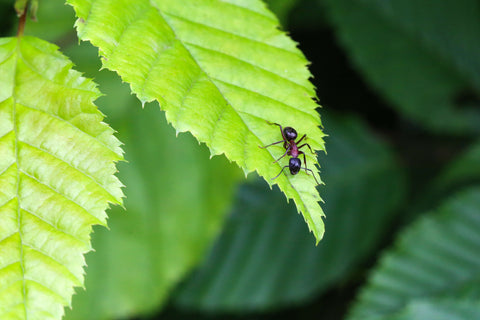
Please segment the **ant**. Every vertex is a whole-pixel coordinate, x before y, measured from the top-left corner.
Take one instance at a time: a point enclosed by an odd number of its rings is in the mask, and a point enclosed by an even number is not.
[[[283,142],[283,146],[286,150],[284,154],[272,163],[276,163],[285,156],[288,155],[292,157],[289,160],[289,165],[283,167],[279,174],[271,179],[273,180],[280,176],[284,170],[284,169],[288,167],[292,175],[297,175],[300,169],[305,169],[307,176],[309,171],[311,172],[317,184],[319,184],[312,170],[307,168],[305,152],[298,150],[306,145],[314,155],[315,154],[308,143],[305,143],[299,146],[297,145],[306,137],[305,133],[299,140],[295,142],[295,140],[297,137],[297,131],[291,127],[287,127],[283,128],[280,124],[268,122],[270,124],[276,125],[280,128],[283,140],[272,143],[263,147],[258,146],[263,149]],[[297,157],[301,154],[303,154],[305,167],[303,168],[301,166],[301,160]]]

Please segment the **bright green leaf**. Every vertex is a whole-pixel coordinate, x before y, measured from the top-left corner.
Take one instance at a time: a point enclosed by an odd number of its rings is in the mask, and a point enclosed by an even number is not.
[[[332,132],[327,139],[329,147],[328,157],[322,160],[323,176],[327,186],[324,194],[325,208],[329,213],[329,230],[318,247],[312,245],[310,235],[305,232],[305,226],[295,214],[294,205],[284,206],[282,195],[276,187],[273,193],[263,182],[248,183],[241,188],[232,214],[206,260],[180,288],[174,301],[182,308],[215,311],[230,311],[261,310],[303,302],[328,289],[331,284],[347,276],[361,260],[370,253],[385,230],[405,195],[405,185],[402,172],[392,153],[386,145],[367,130],[366,126],[356,119],[333,117],[327,113],[323,118],[326,128]]]
[[[277,127],[270,125],[265,120],[296,128],[300,135],[307,134],[309,143],[314,150],[324,150],[323,134],[319,128],[321,124],[316,104],[312,99],[315,95],[313,86],[308,79],[311,75],[306,67],[307,61],[294,42],[277,29],[278,21],[260,0],[223,1],[215,0],[190,0],[186,1],[170,0],[157,1],[139,0],[108,1],[86,0],[68,0],[76,12],[78,19],[76,23],[79,39],[90,41],[99,48],[104,67],[117,72],[142,102],[157,100],[166,114],[166,118],[178,132],[189,131],[201,142],[206,143],[212,155],[225,154],[228,159],[237,163],[246,172],[257,171],[270,184],[277,183],[288,199],[293,199],[318,241],[322,238],[324,230],[322,218],[323,213],[318,203],[320,199],[314,178],[303,171],[295,176],[286,173],[271,181],[287,163],[287,159],[271,164],[285,152],[281,145],[265,149],[258,147],[280,140],[281,136]],[[318,173],[316,156],[306,150],[308,167]]]
[[[90,235],[93,224],[106,225],[106,209],[109,203],[121,204],[121,184],[115,176],[115,161],[123,159],[119,141],[113,135],[113,130],[102,122],[103,116],[92,102],[100,95],[93,82],[72,69],[72,63],[59,53],[53,45],[32,37],[0,39],[0,275],[0,319],[61,319],[65,306],[69,306],[74,286],[83,286],[83,267],[85,263],[83,254],[91,250]]]
[[[472,294],[472,282],[478,284],[480,277],[480,236],[478,232],[480,228],[480,188],[476,187],[463,192],[447,202],[436,211],[420,218],[417,222],[406,228],[397,241],[395,246],[386,253],[380,261],[351,311],[349,319],[385,319],[389,315],[396,314],[409,303],[420,299],[463,296]]]

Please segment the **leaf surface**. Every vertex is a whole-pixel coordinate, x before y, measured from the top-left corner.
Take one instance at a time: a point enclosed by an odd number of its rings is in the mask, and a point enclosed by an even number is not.
[[[212,155],[223,154],[231,161],[235,161],[246,173],[256,171],[270,183],[277,183],[288,199],[293,199],[318,241],[322,238],[324,230],[322,218],[323,213],[318,203],[320,199],[314,178],[303,171],[295,176],[286,173],[271,181],[287,163],[287,159],[271,164],[286,151],[279,145],[264,150],[258,147],[280,140],[281,136],[277,127],[268,124],[265,120],[296,128],[300,135],[307,134],[309,143],[314,150],[324,150],[323,134],[319,128],[321,124],[316,104],[312,99],[315,95],[313,86],[308,79],[311,75],[306,67],[307,61],[291,39],[277,29],[278,21],[262,2],[257,0],[228,1],[212,0],[165,1],[129,0],[117,1],[69,0],[78,18],[76,25],[79,38],[90,41],[99,48],[104,67],[117,72],[142,102],[157,100],[169,121],[178,132],[189,131],[201,142],[206,143]],[[307,150],[306,154],[309,168],[318,173],[316,156]]]
[[[121,184],[115,176],[115,162],[123,159],[120,143],[113,135],[113,130],[102,122],[103,116],[92,102],[100,95],[93,82],[72,69],[72,63],[57,51],[55,46],[33,37],[0,38],[0,188],[0,319],[61,319],[65,306],[69,306],[74,286],[83,286],[83,267],[85,263],[83,254],[91,250],[90,235],[93,224],[106,225],[106,209],[109,203],[121,204]]]
[[[174,301],[180,308],[216,311],[255,311],[301,303],[324,291],[341,278],[345,278],[373,248],[384,232],[405,195],[405,183],[403,173],[388,146],[369,132],[364,124],[354,118],[342,118],[325,113],[323,118],[326,128],[333,133],[327,137],[329,148],[328,157],[321,160],[324,179],[327,185],[324,195],[326,209],[329,213],[329,229],[319,246],[314,247],[299,216],[291,214],[296,210],[293,205],[285,206],[282,201],[282,194],[276,187],[272,193],[264,182],[249,182],[240,189],[233,211],[222,233],[211,250],[207,259],[177,291]]]
[[[348,319],[385,319],[389,315],[394,315],[409,303],[414,302],[427,298],[459,297],[474,294],[478,304],[478,294],[473,290],[472,282],[476,287],[478,293],[478,279],[480,279],[480,237],[478,231],[480,227],[480,188],[476,187],[467,190],[457,195],[445,203],[436,211],[422,217],[400,234],[395,246],[386,253],[381,259],[352,309]]]

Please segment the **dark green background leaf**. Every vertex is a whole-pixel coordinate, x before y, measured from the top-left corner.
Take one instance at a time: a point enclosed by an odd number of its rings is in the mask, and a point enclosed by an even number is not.
[[[331,20],[335,27],[341,41],[355,65],[363,72],[367,80],[403,114],[421,124],[438,132],[480,133],[480,110],[478,100],[480,93],[480,60],[478,56],[480,49],[480,2],[473,0],[422,1],[410,0],[395,0],[387,1],[365,0],[361,1],[347,0],[325,0]]]
[[[349,319],[384,319],[388,315],[396,314],[408,303],[423,298],[471,295],[478,291],[478,279],[480,279],[480,233],[480,188],[476,187],[456,195],[451,199],[447,201],[437,210],[421,218],[406,229],[400,235],[395,246],[384,255],[373,272],[367,284],[360,294],[357,303],[353,306]]]

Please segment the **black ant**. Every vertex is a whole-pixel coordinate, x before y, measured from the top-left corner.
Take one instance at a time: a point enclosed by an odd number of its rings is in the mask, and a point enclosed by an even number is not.
[[[309,170],[311,172],[317,184],[319,184],[312,170],[307,168],[305,152],[298,150],[306,145],[314,155],[315,154],[308,143],[305,143],[299,146],[297,145],[306,137],[305,133],[296,143],[295,140],[298,136],[295,129],[291,127],[287,127],[283,128],[280,124],[267,122],[270,124],[276,125],[280,128],[283,140],[279,141],[273,143],[259,148],[266,148],[270,146],[278,144],[283,142],[283,146],[286,150],[284,154],[272,163],[276,163],[285,156],[288,155],[292,157],[289,160],[289,165],[283,167],[279,174],[271,179],[273,180],[277,178],[281,175],[285,168],[289,168],[291,174],[294,175],[298,174],[299,170],[304,168],[307,175]],[[301,160],[297,157],[301,154],[303,154],[305,167],[303,168],[301,166]]]

